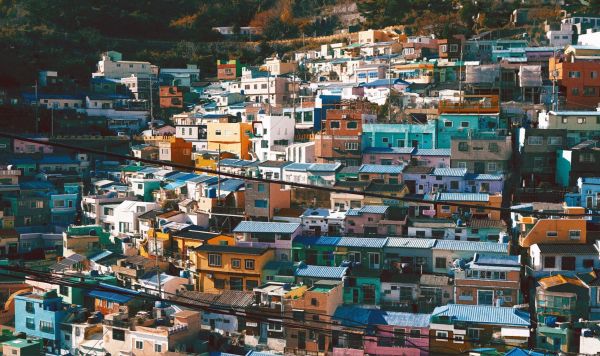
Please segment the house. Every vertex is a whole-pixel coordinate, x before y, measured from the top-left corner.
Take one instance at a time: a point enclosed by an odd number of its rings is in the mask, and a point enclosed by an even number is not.
[[[357,237],[319,237],[299,236],[293,239],[292,249],[293,261],[298,262],[303,261],[308,265],[331,266],[340,266],[345,260],[362,266],[362,268],[378,271],[382,269],[384,265],[383,257],[384,249],[388,239],[372,237],[367,238]]]
[[[420,355],[423,349],[429,348],[429,339],[423,336],[429,334],[430,314],[424,314],[397,312],[363,308],[356,306],[340,306],[334,311],[333,322],[342,326],[342,331],[336,331],[337,336],[333,346],[333,354],[370,355]],[[365,325],[374,326],[375,332],[371,335],[354,335],[357,331],[351,327],[361,327]]]
[[[158,157],[160,161],[172,162],[172,163],[181,165],[190,166],[192,163],[192,143],[178,137],[171,136],[166,138],[158,142],[159,151],[159,155]]]
[[[384,205],[379,206],[377,205],[365,205],[360,208],[352,208],[346,211],[344,221],[344,230],[345,234],[372,235],[377,235],[381,221],[386,219],[387,215],[386,213],[389,207]]]
[[[600,268],[600,262],[598,249],[598,245],[586,244],[572,244],[548,243],[546,244],[535,244],[530,246],[529,251],[532,269],[535,275],[543,275],[552,274],[555,272],[571,273],[576,272],[588,272],[595,268]]]
[[[598,95],[600,95],[600,79],[597,74],[600,69],[600,51],[597,47],[577,45],[571,45],[566,47],[563,55],[557,58],[551,57],[549,60],[549,73],[556,73],[556,79],[560,89],[559,95],[565,98],[567,108],[584,110],[598,106]]]
[[[291,197],[291,189],[286,189],[285,185],[273,183],[257,183],[249,181],[245,185],[245,211],[247,215],[257,219],[271,220],[278,210],[290,207]]]
[[[110,224],[110,232],[112,236],[127,236],[132,237],[139,233],[139,222],[138,217],[148,211],[158,208],[159,204],[152,202],[142,202],[130,200],[125,200],[113,209],[113,215],[107,218],[107,223]]]
[[[119,312],[123,312],[128,314],[133,315],[145,306],[149,306],[151,302],[142,297],[140,292],[125,288],[101,282],[98,286],[89,292],[88,296],[94,300],[94,310],[106,315]]]
[[[334,163],[334,161],[340,162],[348,166],[357,165],[361,160],[361,145],[362,123],[375,118],[365,109],[337,109],[327,109],[326,118],[322,123],[323,130],[317,133],[314,138],[315,146],[315,155],[318,163]]]
[[[27,336],[42,339],[50,353],[60,349],[60,325],[69,313],[73,312],[74,308],[62,302],[62,298],[58,296],[54,289],[43,294],[27,293],[15,296],[14,301],[15,315],[21,316],[15,318],[15,331],[26,334]]]
[[[395,207],[403,206],[403,203],[397,198],[401,198],[407,195],[409,191],[406,185],[402,183],[396,184],[371,182],[364,189],[365,192],[369,192],[380,196],[364,196],[362,203],[364,205],[387,205]]]
[[[111,266],[112,271],[121,283],[123,285],[127,287],[134,285],[139,278],[152,271],[156,271],[157,265],[156,260],[147,258],[140,255],[134,255],[118,259],[115,264]],[[158,265],[160,271],[167,271],[168,263],[159,260]]]
[[[451,141],[451,167],[462,168],[466,168],[469,173],[484,174],[499,174],[501,175],[509,173],[511,168],[512,148],[512,141],[510,136],[502,137],[496,136],[474,135],[464,140],[459,139]]]
[[[285,158],[285,148],[294,141],[295,119],[287,116],[279,116],[259,114],[257,120],[252,122],[252,132],[253,136],[251,139],[253,146],[253,151],[259,160],[263,161],[270,160],[280,160]]]
[[[541,349],[553,352],[573,352],[577,353],[579,344],[577,340],[579,332],[570,324],[582,318],[587,319],[589,311],[589,292],[587,287],[579,278],[572,278],[559,274],[538,280],[539,285],[536,289],[536,311],[538,323],[536,343]]]
[[[586,220],[574,217],[574,218],[563,217],[559,218],[549,217],[545,218],[525,217],[521,217],[516,223],[520,231],[519,243],[523,248],[528,248],[535,244],[587,244],[587,225]],[[564,213],[569,214],[578,214],[583,213],[583,209],[578,207],[564,207]]]
[[[198,274],[198,278],[197,285],[200,291],[216,293],[221,290],[226,290],[251,291],[261,283],[263,266],[271,260],[275,259],[275,250],[262,247],[243,247],[224,245],[203,245],[194,249],[196,256],[196,270]]]
[[[563,187],[567,187],[575,184],[580,177],[595,177],[600,175],[600,166],[593,163],[600,162],[600,140],[588,140],[576,145],[570,149],[560,150],[557,153],[556,182]]]
[[[291,306],[292,310],[297,311],[298,316],[304,321],[301,326],[286,326],[286,345],[284,353],[295,354],[307,352],[319,352],[324,353],[331,349],[333,343],[331,332],[333,328],[330,324],[335,311],[343,303],[343,284],[339,282],[327,281],[317,281],[299,298],[291,300]],[[281,326],[273,325],[276,328]],[[310,317],[307,315],[314,315]]]
[[[451,149],[429,149],[419,148],[414,152],[412,154],[411,161],[413,165],[420,166],[444,168],[450,168],[450,163]]]
[[[242,221],[237,225],[233,231],[236,239],[236,245],[240,246],[263,247],[267,247],[276,249],[276,256],[278,260],[288,261],[291,260],[291,256],[292,240],[299,235],[302,229],[300,223],[265,222],[251,221]]]
[[[173,108],[180,109],[184,109],[184,92],[179,87],[175,86],[160,86],[159,91],[159,104],[161,108],[169,109]]]
[[[537,187],[540,182],[544,182],[553,183],[556,175],[557,152],[567,148],[567,130],[562,129],[538,128],[520,128],[517,132],[517,137],[519,156],[518,154],[520,177],[525,183],[526,187]]]
[[[92,77],[103,77],[109,79],[120,79],[126,77],[130,77],[131,75],[148,77],[152,75],[152,67],[149,62],[139,61],[123,61],[121,53],[114,51],[107,51],[101,55],[101,59],[97,62],[97,72],[92,73]]]
[[[438,352],[442,353],[450,351],[462,352],[483,346],[493,348],[499,351],[506,351],[508,343],[512,347],[527,347],[530,331],[531,321],[528,313],[515,308],[474,305],[449,304],[435,308],[431,316],[429,331],[431,352]]]
[[[23,356],[41,354],[43,351],[43,344],[42,340],[26,339],[20,339],[18,338],[13,340],[2,342],[2,352],[4,355],[8,355]]]
[[[206,148],[211,151],[216,151],[220,150],[230,152],[236,155],[240,159],[246,160],[251,158],[249,153],[252,147],[249,135],[252,131],[252,127],[250,123],[213,123],[211,122],[206,124],[207,136],[207,140],[208,144]]]
[[[455,294],[454,299],[457,304],[482,305],[490,305],[511,307],[520,303],[521,299],[521,290],[520,286],[521,276],[521,269],[520,256],[490,256],[483,254],[475,253],[472,261],[467,263],[464,268],[455,270],[454,275]]]
[[[302,228],[302,233],[315,236],[327,235],[334,236],[338,235],[342,232],[344,228],[345,212],[343,212],[321,208],[309,208],[303,212],[300,216]]]
[[[461,241],[451,240],[437,240],[435,244],[432,248],[432,258],[434,262],[433,273],[448,273],[451,268],[456,264],[460,265],[460,262],[455,262],[459,260],[466,262],[472,259],[475,252],[488,255],[499,256],[509,256],[509,244],[505,243],[491,242]]]
[[[419,149],[432,149],[436,147],[437,137],[437,133],[435,121],[430,121],[421,125],[407,123],[387,124],[382,124],[374,123],[374,121],[365,121],[363,126],[362,145],[364,151],[369,147],[382,148],[409,148],[411,147]],[[414,156],[414,151],[411,151]]]
[[[200,75],[200,71],[196,65],[192,64],[187,64],[185,68],[160,68],[159,76],[159,80],[161,84],[187,88],[191,87],[193,83],[198,81]]]
[[[241,76],[242,72],[242,65],[240,61],[236,59],[230,60],[217,60],[217,78],[220,80],[235,80],[236,78]]]

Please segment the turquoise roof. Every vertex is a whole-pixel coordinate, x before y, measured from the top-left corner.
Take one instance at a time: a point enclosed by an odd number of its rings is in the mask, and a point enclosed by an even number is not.
[[[307,265],[301,264],[296,270],[294,274],[299,277],[323,278],[330,279],[339,279],[343,278],[347,271],[348,267],[335,267],[323,266]]]
[[[388,174],[401,174],[405,167],[404,165],[387,165],[367,164],[362,164],[359,170],[359,173],[365,173]]]
[[[432,249],[439,250],[462,251],[482,253],[502,253],[508,255],[508,250],[509,248],[507,243],[485,242],[470,241],[452,240],[436,240],[436,244]]]
[[[268,222],[249,221],[241,221],[235,228],[232,232],[239,233],[283,233],[290,234],[296,231],[300,227],[299,223]]]

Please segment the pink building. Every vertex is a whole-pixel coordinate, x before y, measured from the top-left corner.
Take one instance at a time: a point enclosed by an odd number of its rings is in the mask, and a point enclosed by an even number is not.
[[[344,219],[344,229],[346,234],[378,234],[379,221],[386,219],[386,213],[389,207],[381,205],[366,205],[361,208],[353,208],[348,210]]]
[[[53,153],[53,146],[46,145],[37,143],[33,143],[19,140],[15,139],[13,144],[14,148],[14,153],[38,153],[36,152],[47,154]],[[49,141],[49,139],[45,137],[31,137],[37,140],[44,141]]]
[[[340,324],[342,328],[368,324],[374,327],[375,333],[364,337],[354,336],[350,328],[347,332],[341,331],[338,340],[333,349],[333,356],[361,356],[365,355],[388,356],[398,355],[411,356],[421,356],[428,355],[429,335],[430,314],[422,314],[384,311],[379,309],[369,309],[351,306],[339,306],[334,315],[334,322]]]
[[[412,161],[413,165],[430,167],[437,168],[450,168],[450,163],[451,149],[417,149],[412,155]]]
[[[406,164],[410,163],[412,155],[417,149],[413,147],[366,147],[363,152],[362,159],[362,164],[372,164],[391,165]]]

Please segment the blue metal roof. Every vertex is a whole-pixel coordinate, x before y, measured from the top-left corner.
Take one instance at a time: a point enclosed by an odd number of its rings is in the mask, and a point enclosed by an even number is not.
[[[337,245],[341,237],[328,237],[322,236],[318,237],[312,236],[298,236],[293,239],[293,243],[304,245],[309,246],[307,245],[324,246],[337,246]]]
[[[530,319],[528,313],[520,310],[509,307],[501,307],[477,305],[469,305],[449,304],[445,306],[436,307],[432,313],[432,317],[439,316],[446,316],[455,318],[456,321],[468,322],[478,324],[507,325],[527,327],[530,326]]]
[[[193,173],[179,172],[177,173],[172,175],[167,178],[167,180],[178,181],[186,181],[197,177],[198,175]]]
[[[471,241],[449,240],[437,240],[435,245],[433,249],[441,250],[462,251],[467,251],[483,253],[500,253],[508,255],[508,243],[483,242]]]
[[[417,149],[417,151],[413,153],[413,155],[428,156],[450,156],[451,154],[451,149]]]
[[[366,205],[359,209],[360,213],[366,213],[383,214],[387,211],[389,207],[384,205]]]
[[[139,295],[141,292],[133,290],[112,285],[104,283],[98,284],[104,289],[94,289],[87,294],[91,297],[114,302],[121,304],[127,303],[135,297],[133,296]]]
[[[138,279],[141,281],[145,282],[145,283],[153,286],[157,286],[158,284],[157,274],[153,272],[146,274]],[[174,277],[163,272],[163,273],[160,274],[160,283],[163,284]]]
[[[494,174],[481,174],[469,173],[465,175],[465,180],[491,180],[498,181],[503,180],[503,176],[502,175]]]
[[[457,201],[478,202],[489,202],[489,194],[477,193],[439,193],[436,198],[437,201]]]
[[[299,223],[268,222],[249,221],[242,221],[237,225],[233,231],[236,233],[283,233],[290,234],[296,231],[300,227]]]
[[[359,173],[366,173],[389,174],[401,174],[405,167],[404,165],[386,165],[366,164],[362,164],[359,170]]]
[[[314,163],[309,166],[307,170],[309,171],[316,172],[333,172],[340,168],[341,167],[341,163],[337,162],[335,163]]]
[[[397,248],[432,248],[436,243],[437,239],[419,238],[402,238],[390,237],[387,242],[386,247]]]
[[[222,180],[220,183],[220,188],[222,191],[231,192],[236,191],[245,185],[245,184],[244,180],[232,178],[230,179]]]
[[[358,208],[351,208],[346,212],[346,216],[360,216],[360,209]]]
[[[245,167],[249,166],[258,165],[258,161],[243,160],[237,159],[222,159],[219,164],[222,166],[241,167]]]
[[[291,171],[306,172],[312,164],[310,163],[293,163],[289,165],[288,165],[283,168],[285,172],[286,171]]]
[[[391,85],[408,85],[413,84],[398,78],[395,79],[378,79],[374,81],[362,84],[361,85],[368,88],[381,87],[387,87]]]
[[[113,254],[113,252],[107,250],[102,252],[88,259],[91,261],[96,262]]]
[[[433,174],[433,175],[440,176],[458,177],[462,177],[466,175],[468,169],[464,168],[435,168]]]
[[[181,187],[186,185],[186,183],[181,181],[176,181],[168,184],[163,187],[164,190],[174,190]]]
[[[343,278],[347,271],[347,267],[332,267],[326,266],[304,265],[299,265],[294,274],[298,277],[324,278],[327,279],[339,279]]]
[[[362,326],[379,325],[402,326],[421,328],[429,327],[431,314],[424,314],[386,311],[379,309],[365,308],[353,306],[339,306],[334,313],[333,318],[340,321],[343,326]]]
[[[506,353],[505,352],[505,356],[547,356],[547,353],[543,352],[538,352],[530,350],[524,350],[520,348],[517,347],[512,349]]]

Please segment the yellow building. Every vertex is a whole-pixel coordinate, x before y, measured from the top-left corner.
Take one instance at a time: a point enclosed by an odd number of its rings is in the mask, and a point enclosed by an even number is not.
[[[217,293],[221,290],[238,290],[251,291],[260,285],[262,278],[263,269],[266,263],[275,259],[275,250],[267,248],[244,247],[240,247],[228,245],[202,245],[194,250],[196,255],[197,288],[201,292]]]
[[[219,150],[229,152],[234,154],[241,159],[251,159],[249,152],[251,148],[250,134],[252,131],[252,125],[249,123],[207,123],[207,139],[208,143],[207,148],[210,151],[215,151]]]
[[[207,151],[201,152],[196,155],[195,162],[195,166],[196,168],[217,170],[217,163],[219,159],[224,160],[222,159],[236,158],[236,154],[222,150],[220,154],[216,151]]]

